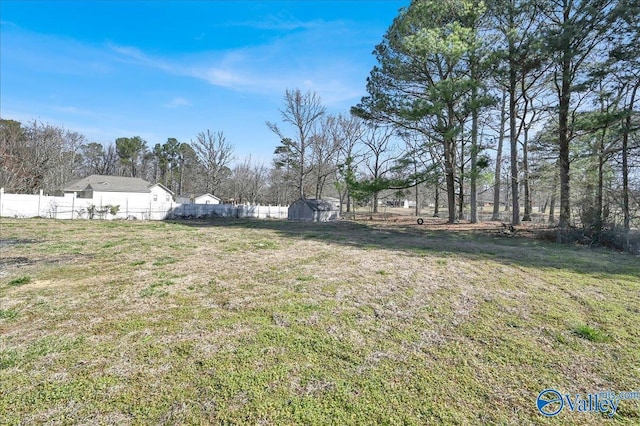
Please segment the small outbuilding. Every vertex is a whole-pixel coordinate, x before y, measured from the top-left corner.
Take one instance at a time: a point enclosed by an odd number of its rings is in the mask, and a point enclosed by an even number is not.
[[[181,195],[176,198],[176,202],[180,204],[221,204],[221,199],[218,197],[209,193],[202,194],[189,194]]]
[[[288,209],[288,220],[319,222],[326,222],[339,220],[340,215],[339,206],[334,202],[322,199],[312,199],[300,198],[291,204]]]

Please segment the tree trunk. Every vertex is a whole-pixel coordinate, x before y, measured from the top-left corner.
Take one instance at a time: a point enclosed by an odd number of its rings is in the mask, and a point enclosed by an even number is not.
[[[516,95],[516,88],[515,65],[513,65],[510,71],[509,116],[510,128],[510,177],[511,187],[512,209],[512,225],[516,225],[520,224],[519,190],[518,173],[518,150],[517,129],[516,116],[517,112]]]
[[[462,169],[461,172],[459,179],[458,196],[458,220],[463,220],[464,218],[464,191],[463,186],[464,182],[463,180]]]
[[[491,220],[496,221],[500,220],[499,208],[500,208],[501,174],[502,153],[505,134],[506,120],[506,93],[503,92],[501,113],[500,120],[500,128],[498,138],[498,144],[496,158],[496,167],[494,177],[494,200],[493,211]]]
[[[464,220],[464,178],[465,174],[464,161],[464,151],[465,145],[463,136],[460,141],[460,161],[459,159],[460,167],[460,171],[458,180],[459,184],[458,189],[458,220]]]
[[[596,193],[596,223],[592,225],[594,225],[597,230],[601,230],[603,223],[604,219],[603,208],[603,200],[604,172],[605,157],[604,150],[603,141],[602,139],[599,147],[598,160],[598,179]],[[604,140],[604,134],[603,137]]]
[[[301,153],[300,166],[300,171],[298,176],[299,196],[301,198],[305,198],[304,189],[304,145],[301,149],[302,155]]]
[[[628,144],[629,134],[631,127],[631,116],[633,112],[635,98],[637,91],[640,86],[640,81],[638,81],[633,89],[626,119],[623,128],[622,153],[622,166],[623,188],[623,217],[624,229],[628,234],[630,230],[630,217],[629,194],[629,176],[628,153]]]
[[[415,213],[416,217],[420,215],[419,198],[419,186],[420,185],[416,184],[415,189]],[[417,173],[417,167],[416,165],[415,170]]]
[[[471,156],[470,154],[471,164],[470,189],[470,219],[471,223],[478,223],[477,206],[477,179],[478,175],[477,164],[477,159],[479,147],[478,146],[478,128],[479,114],[476,107],[472,113],[471,145]]]
[[[528,156],[528,128],[526,125],[524,129],[523,154],[522,166],[523,176],[524,202],[524,215],[521,221],[531,221],[532,205],[531,199],[529,179]]]
[[[559,177],[556,174],[553,179],[553,182],[551,190],[551,198],[549,204],[549,209],[548,222],[550,223],[554,223],[555,221],[555,207],[556,201],[557,185]]]
[[[456,223],[456,206],[455,201],[456,197],[455,190],[455,142],[447,137],[444,144],[445,162],[445,176],[447,196],[448,214],[448,223]]]
[[[434,199],[434,210],[433,217],[439,217],[439,213],[440,185],[440,180],[438,176],[436,180]]]
[[[570,177],[569,173],[570,169],[569,152],[569,130],[568,126],[570,101],[571,79],[571,58],[568,46],[563,52],[562,69],[562,82],[559,95],[559,136],[558,134],[559,156],[560,192],[560,213],[558,227],[565,228],[569,226],[571,217],[570,204]],[[568,10],[564,13],[568,14]]]

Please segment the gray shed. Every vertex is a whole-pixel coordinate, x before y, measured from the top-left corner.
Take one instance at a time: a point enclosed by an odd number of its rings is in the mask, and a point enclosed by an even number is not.
[[[339,205],[332,201],[321,199],[310,199],[300,198],[291,204],[288,209],[288,220],[322,222],[335,221],[339,219]]]

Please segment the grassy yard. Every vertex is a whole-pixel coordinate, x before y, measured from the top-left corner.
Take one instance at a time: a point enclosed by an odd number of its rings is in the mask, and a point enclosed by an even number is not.
[[[551,420],[538,413],[535,403],[539,392],[550,387],[567,394],[640,390],[640,258],[610,251],[552,244],[528,238],[505,238],[493,225],[449,231],[437,225],[424,226],[387,222],[342,222],[335,224],[308,224],[230,219],[185,223],[27,220],[0,219],[0,424],[322,424],[640,424],[640,400],[621,401],[615,416],[564,410]]]

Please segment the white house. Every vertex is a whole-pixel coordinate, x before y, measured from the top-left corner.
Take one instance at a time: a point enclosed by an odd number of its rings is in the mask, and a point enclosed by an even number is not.
[[[123,177],[119,176],[92,175],[87,177],[69,182],[56,192],[57,196],[72,197],[74,193],[76,199],[91,200],[90,204],[100,211],[110,206],[118,206],[118,216],[123,217],[133,216],[154,219],[161,219],[173,206],[173,193],[161,184],[152,184],[140,178]]]
[[[203,194],[185,194],[181,195],[176,198],[176,202],[180,204],[221,204],[221,199],[218,197],[209,193]]]

